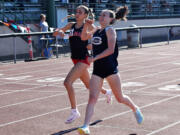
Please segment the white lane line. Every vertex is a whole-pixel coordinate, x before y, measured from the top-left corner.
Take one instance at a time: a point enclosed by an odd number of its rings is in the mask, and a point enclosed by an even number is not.
[[[66,79],[63,77],[47,77],[49,78],[45,78],[36,80],[36,81],[42,83],[40,82],[45,82],[50,83],[55,82],[64,81]]]
[[[28,120],[33,119],[44,116],[59,112],[67,110],[71,108],[72,107],[65,107],[67,108],[63,108],[59,109],[49,112],[38,115],[33,116],[26,118],[14,121],[2,124],[0,124],[0,128],[10,125],[21,122]],[[76,105],[78,106],[76,107],[79,107],[85,105],[87,105],[87,102],[84,103]],[[101,101],[106,99],[105,98],[101,98],[97,101]]]
[[[9,92],[1,93],[0,96],[1,96],[5,95],[19,92],[28,91],[33,89],[45,87],[44,85],[42,86],[34,87],[28,88],[21,90],[16,90]]]
[[[180,94],[175,93],[171,94],[173,93],[168,93],[162,92],[164,93],[160,92],[162,93],[158,92],[149,92],[143,91],[139,92],[138,90],[138,92],[134,92],[126,90],[126,92],[124,93],[135,95],[142,95],[155,96],[163,96],[168,97],[178,95],[180,95]],[[127,91],[128,91],[128,92],[127,93]]]
[[[64,61],[66,62],[61,62],[55,63],[56,65],[55,67],[58,67],[59,68],[52,68],[54,69],[50,68],[52,69],[40,70],[38,70],[27,72],[20,73],[16,74],[14,74],[14,76],[21,75],[29,73],[39,72],[46,71],[50,71],[55,70],[60,68],[59,67],[60,66],[57,66],[57,64],[69,63],[72,61],[69,60],[68,62]],[[42,66],[42,64],[35,66],[30,66],[22,68],[24,69],[28,68],[26,69],[30,68],[32,71],[32,68],[40,67],[43,66],[43,67],[47,65],[49,65],[49,63],[47,64],[43,64]],[[6,71],[17,70],[15,69],[17,68],[13,68],[14,69],[0,70],[1,71]],[[13,75],[9,75],[5,77],[11,76]],[[17,69],[18,70],[19,70],[19,66]],[[67,67],[62,67],[65,68]],[[131,56],[131,58],[132,58],[132,57]],[[134,58],[134,57],[133,56],[133,58]],[[128,64],[128,63],[127,62],[127,64]],[[0,79],[1,79],[1,78],[0,77]]]
[[[38,85],[34,85],[38,87],[33,87],[20,90],[14,90],[10,91],[12,90],[6,90],[10,92],[1,93],[0,96],[7,95],[7,94],[11,94],[19,92],[25,92],[23,91],[27,92],[32,91],[30,90],[35,89],[49,86],[55,87],[53,86],[59,84],[59,82],[55,83],[49,84]],[[63,87],[64,89],[64,86],[57,86],[58,88],[62,88]],[[77,88],[83,88],[79,86],[80,87],[76,86],[74,87]],[[74,86],[76,83],[75,81]],[[61,81],[63,81],[62,79]]]
[[[156,55],[168,56],[179,56],[176,54],[172,54],[164,52],[165,53],[159,53]]]
[[[174,99],[178,97],[180,97],[180,95],[176,95],[176,96],[171,97],[160,100],[149,104],[145,105],[139,108],[141,108],[141,109],[149,107],[153,105],[159,104],[170,100]],[[120,113],[112,115],[108,117],[106,117],[102,119],[103,121],[111,119],[122,115],[126,114],[133,111],[129,110],[121,113]]]
[[[3,77],[5,78],[0,78],[0,80],[2,80],[8,77],[14,77],[22,75],[27,75],[25,74],[31,75],[29,74],[34,73],[47,72],[53,74],[54,74],[58,73],[56,72],[62,70],[66,67],[62,68],[56,67],[58,68],[51,69],[41,70],[37,70],[28,72],[24,72],[16,74],[14,74],[8,75]],[[64,72],[63,74],[65,74]],[[54,72],[55,72],[56,73],[54,73]],[[66,72],[66,74],[67,74],[67,73]]]
[[[160,89],[158,90],[165,91],[170,91],[175,92],[176,91],[180,91],[180,85],[166,85],[157,89]]]
[[[124,72],[136,70],[148,68],[161,65],[163,64],[157,64],[158,65],[148,66],[147,66],[135,69],[126,70],[120,71],[121,73]],[[17,81],[13,82],[10,82],[12,84],[25,84],[30,85],[27,83],[21,83]],[[44,85],[42,84],[31,84],[34,85],[42,86]],[[24,81],[34,80],[34,78],[30,78],[32,79],[27,79]],[[1,83],[0,85],[7,84],[9,84],[9,82],[4,83]],[[36,78],[36,79],[40,79],[45,77],[38,77],[40,78]],[[52,76],[46,76],[49,77],[54,77],[54,75],[50,75]],[[166,63],[162,63],[165,64],[171,63],[172,62],[168,62]],[[47,84],[50,86],[52,86],[52,84]],[[64,75],[62,74],[58,74],[59,75]],[[47,85],[45,84],[44,84],[45,87]],[[158,71],[158,73],[159,73],[159,72]],[[154,75],[154,74],[153,73],[153,75]],[[137,78],[136,77],[136,79],[137,79]],[[126,79],[126,81],[127,81],[127,80]],[[56,74],[56,75],[57,75],[57,74]]]
[[[61,94],[57,94],[45,97],[37,98],[30,100],[25,101],[16,103],[3,106],[0,107],[0,109],[4,109],[5,108],[14,106],[23,104],[28,103],[35,102],[36,101],[43,100],[48,98],[52,98],[62,95],[64,95],[64,93],[59,93]]]
[[[67,108],[63,108],[59,109],[49,112],[38,115],[33,116],[18,120],[2,124],[0,124],[0,128],[10,125],[21,122],[32,119],[48,115],[59,112],[64,111],[68,109],[70,109],[70,107],[65,107]],[[175,98],[179,97],[179,95],[177,96],[176,94],[176,96],[168,98],[166,98],[162,100],[157,101],[153,103],[145,105],[139,108],[146,108],[150,106],[165,102],[166,101],[168,101]],[[102,120],[106,120],[110,119],[126,114],[133,111],[130,110],[128,111],[127,111],[113,115],[112,115],[108,117],[103,118]],[[85,105],[87,105],[87,102],[84,103],[76,105],[79,107]],[[101,101],[106,99],[105,98],[101,98],[97,101]]]
[[[168,83],[177,82],[175,81],[180,81],[180,78],[178,79],[173,80],[160,83],[153,85],[153,87],[155,87],[167,84]],[[146,87],[133,90],[132,92],[137,92],[138,90],[138,92],[142,90],[147,89],[152,87],[152,85]],[[158,88],[157,87],[157,89],[158,89]]]
[[[172,62],[173,61],[165,63],[159,64],[158,64],[151,66],[145,66],[140,68],[134,69],[130,69],[122,71],[119,72],[123,72],[132,71],[136,70],[148,68],[158,66],[163,64],[167,64]],[[26,81],[29,80],[34,80],[34,78],[30,78],[32,79],[26,79]],[[7,82],[0,84],[1,85],[10,83],[8,82]],[[20,81],[16,81],[16,82],[9,82],[11,83],[16,83]],[[42,78],[44,77],[39,77]],[[175,60],[174,62],[176,62]],[[24,72],[23,74],[25,74]],[[11,76],[10,74],[9,76]],[[52,76],[54,76],[53,74]],[[48,77],[50,77],[49,75]],[[0,79],[2,79],[1,77]],[[38,79],[37,77],[36,79]],[[41,69],[41,71],[42,71],[42,70]],[[26,73],[27,73],[27,72],[26,71]],[[18,75],[19,75],[19,74],[18,73]]]
[[[180,69],[180,68],[174,68],[176,69],[172,69],[160,72],[149,74],[148,74],[141,76],[129,79],[123,80],[126,81],[127,81],[140,78],[152,76],[160,74],[169,72],[174,71]],[[49,76],[47,77],[57,76],[57,74],[55,75]],[[12,93],[10,92],[6,93],[4,93],[5,94],[10,94]],[[16,91],[12,92],[13,93],[18,92],[20,91]],[[38,79],[43,78],[45,77],[41,77]],[[0,93],[0,96],[3,95],[3,92],[1,95]],[[62,75],[63,74],[58,74],[58,75]],[[38,86],[41,87],[45,87],[43,86]],[[3,85],[2,83],[1,85]],[[28,79],[27,78],[27,80],[28,80]],[[30,80],[30,79],[29,78],[29,80]],[[178,80],[179,80],[179,79],[178,78]],[[15,83],[15,82],[14,81],[14,83]],[[36,87],[35,86],[35,88],[36,88]]]
[[[30,69],[38,67],[44,67],[49,65],[49,63],[43,64],[39,63],[35,65],[29,65],[25,67],[22,68],[25,69],[29,69],[30,67]],[[14,68],[12,68],[1,70],[0,71],[10,71],[19,70],[19,66],[22,66],[20,65],[18,66],[17,67],[17,68],[12,67]],[[69,60],[67,61],[63,61],[65,62],[59,61],[61,62],[57,62],[54,64],[61,64],[68,63],[72,62]],[[5,65],[8,66],[10,65]],[[14,65],[13,64],[13,66],[14,66]],[[23,64],[23,66],[24,66],[24,65]]]
[[[160,57],[158,58],[154,58],[143,60],[136,61],[134,62],[122,63],[123,64],[119,63],[119,67],[120,66],[131,64],[134,64],[146,62],[154,60],[157,60],[169,58],[171,57]],[[134,58],[133,57],[133,59],[134,59]]]
[[[170,82],[174,82],[180,80],[180,78],[178,79],[169,81],[161,83],[156,84],[154,85],[150,85],[146,87],[140,88],[138,88],[132,91],[133,92],[141,91],[145,89],[151,88],[152,87],[156,87],[160,85],[163,85]],[[13,91],[11,92],[1,93],[0,96],[4,95],[18,92],[27,91],[37,88],[43,87],[45,86],[37,86],[39,87],[29,88],[21,90]]]
[[[166,62],[158,64],[151,65],[149,66],[150,65],[146,66],[142,66],[139,68],[131,68],[126,70],[122,70],[122,72],[120,69],[120,71],[121,73],[126,72],[137,70],[144,69],[152,68],[158,66],[169,64],[173,64],[172,60],[171,62]],[[174,62],[176,62],[175,60]]]
[[[176,65],[180,65],[180,63],[175,62],[172,64]]]
[[[2,106],[0,106],[0,109],[4,109],[5,108],[14,106],[23,104],[30,103],[38,101],[43,100],[50,98],[53,98],[59,96],[63,96],[67,94],[67,92],[64,92],[60,91],[62,92],[58,91],[61,93],[57,94],[56,94],[49,96],[38,98],[33,99],[24,101],[23,102],[13,103],[15,104],[10,104]],[[80,92],[84,91],[84,88],[80,88],[82,89],[76,90],[76,92]]]
[[[143,129],[138,129],[128,128],[124,128],[120,126],[121,127],[112,125],[111,126],[109,125],[105,125],[99,124],[94,126],[93,127],[93,128],[97,128],[101,127],[106,128],[117,129],[122,130],[126,130],[131,131],[129,130],[136,131],[140,131],[147,132],[151,132],[151,131]]]
[[[160,132],[166,129],[170,128],[179,124],[180,124],[180,121],[179,121],[172,123],[159,129],[155,130],[150,133],[146,134],[147,135],[152,135]],[[178,133],[177,132],[177,134],[178,134]]]
[[[58,93],[63,91],[61,90],[54,90],[50,91],[52,90],[47,91],[45,90],[46,91],[40,90],[33,90],[29,91],[24,91],[22,92],[33,93]],[[12,92],[17,91],[19,90],[0,90],[0,92],[5,92],[3,91],[8,92]],[[64,87],[63,86],[63,88],[64,88]]]
[[[0,109],[2,109],[7,107],[16,106],[14,105],[19,105],[27,103],[30,103],[46,99],[51,98],[58,96],[62,96],[67,94],[67,92],[57,91],[62,93],[58,94],[57,94],[45,97],[32,99],[31,100],[27,100],[25,101],[12,104],[1,106]],[[123,93],[128,94],[136,94],[140,95],[139,94],[143,95],[158,96],[163,96],[168,97],[166,96],[170,97],[168,96],[174,96],[178,94],[174,94],[160,93],[146,92],[139,93],[135,92],[132,92],[127,90]],[[84,88],[81,87],[78,91],[77,89],[76,92],[80,92],[84,91]],[[151,87],[154,87],[152,84]],[[32,92],[31,90],[30,92]],[[49,92],[51,92],[50,90]]]
[[[24,76],[20,76],[12,77],[8,77],[3,79],[10,80],[15,80],[13,81],[17,80],[16,81],[28,79],[26,78],[32,78],[32,76],[28,75]]]
[[[49,71],[56,70],[60,70],[60,68],[58,67],[56,68],[51,69],[53,68],[50,69],[40,70],[36,70],[28,72],[26,72],[15,74],[8,75],[5,77],[8,77],[20,75],[24,75],[32,73],[38,73],[36,72],[40,73],[38,72]],[[126,63],[120,64],[118,65],[123,65],[134,64],[143,62],[147,62],[149,60],[147,59],[148,60],[143,60],[139,61]],[[157,59],[159,58],[154,58],[152,59],[148,59],[151,60]],[[161,59],[165,58],[163,57],[161,58],[159,59]],[[62,68],[67,68],[65,67],[64,67]],[[31,68],[31,70],[32,70],[32,69]],[[1,79],[1,78],[0,77],[0,79]]]
[[[21,83],[25,81],[29,81],[33,80],[34,81],[35,80],[47,78],[59,76],[58,77],[60,76],[67,75],[67,73],[58,73],[60,74],[55,74],[44,76],[39,77],[35,78],[32,78],[24,80],[18,81],[8,82],[4,82],[1,84],[0,85],[9,84],[22,84],[31,85],[31,82],[30,84],[28,83]],[[46,84],[37,83],[39,84],[33,84],[36,85],[41,85],[41,86]],[[50,85],[52,84],[47,84]]]

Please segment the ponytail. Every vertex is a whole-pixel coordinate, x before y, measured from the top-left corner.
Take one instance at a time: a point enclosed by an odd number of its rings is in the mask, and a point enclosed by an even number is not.
[[[90,7],[88,13],[89,19],[94,20],[95,16],[91,8]]]
[[[116,12],[112,11],[113,10],[108,10],[111,18],[113,18],[113,19],[110,24],[114,24],[116,20],[122,20],[126,21],[127,20],[126,16],[128,13],[128,7],[126,6],[122,7],[120,7],[116,9]]]
[[[116,9],[115,18],[117,20],[121,19],[122,20],[127,20],[126,16],[128,13],[128,7],[126,6],[122,7],[120,7]]]

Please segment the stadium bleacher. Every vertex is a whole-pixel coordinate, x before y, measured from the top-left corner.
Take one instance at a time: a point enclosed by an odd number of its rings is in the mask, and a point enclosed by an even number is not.
[[[68,1],[59,0],[55,0],[55,6],[62,6],[67,7],[67,9],[69,13],[70,14],[74,12],[76,7],[81,4],[84,4],[94,9],[95,14],[98,15],[101,10],[106,8],[114,10],[119,6],[127,5],[128,6],[130,11],[128,17],[128,19],[144,18],[161,18],[161,17],[165,18],[174,17],[179,17],[180,15],[180,0],[153,0],[151,7],[151,11],[148,10],[147,1],[148,0],[96,0],[92,0],[91,2],[87,2],[91,0],[86,0],[86,3],[81,0],[69,0],[69,4]],[[27,22],[33,23],[39,21],[39,16],[42,12],[46,14],[47,10],[47,5],[41,0],[2,0],[0,3],[0,20],[13,20],[18,23],[22,23]],[[166,4],[164,4],[165,2],[166,1]]]

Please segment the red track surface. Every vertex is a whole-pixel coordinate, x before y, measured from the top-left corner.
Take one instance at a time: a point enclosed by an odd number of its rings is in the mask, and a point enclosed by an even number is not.
[[[133,134],[140,135],[176,135],[180,134],[180,86],[177,85],[180,84],[180,42],[177,41],[171,44],[138,49],[121,50],[118,58],[119,64],[119,69],[121,76],[123,85],[124,93],[130,96],[135,103],[141,108],[145,119],[143,125],[138,125],[133,114],[127,106],[117,103],[113,97],[113,104],[111,105],[106,104],[105,96],[101,95],[95,109],[95,113],[91,122],[102,120],[90,128],[92,135],[129,135]],[[0,64],[0,135],[47,135],[51,134],[58,135],[77,135],[76,127],[83,125],[85,110],[88,99],[88,92],[79,80],[75,82],[74,86],[76,90],[76,95],[78,106],[82,117],[73,123],[69,125],[63,123],[70,113],[69,102],[66,91],[63,85],[64,78],[72,66],[72,63],[69,57],[62,57],[58,59],[53,59],[31,62],[17,62],[17,64]],[[106,81],[104,83],[104,87],[109,88]],[[91,66],[90,71],[93,70]]]

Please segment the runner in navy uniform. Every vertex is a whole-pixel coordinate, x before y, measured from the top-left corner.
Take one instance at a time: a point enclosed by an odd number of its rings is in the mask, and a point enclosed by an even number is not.
[[[121,86],[121,83],[120,76],[117,69],[118,64],[117,60],[118,52],[118,48],[116,42],[116,32],[114,28],[110,25],[114,24],[115,20],[120,19],[125,19],[126,15],[128,12],[128,8],[126,7],[121,7],[116,10],[117,11],[116,13],[111,10],[103,10],[100,15],[99,18],[99,22],[101,26],[101,27],[97,29],[93,35],[92,36],[92,32],[87,29],[91,25],[92,21],[91,20],[87,20],[84,26],[82,35],[84,35],[82,40],[88,40],[86,39],[92,38],[93,50],[93,57],[89,57],[88,60],[90,62],[94,62],[93,71],[90,82],[90,92],[89,101],[86,110],[86,114],[84,124],[81,128],[78,129],[79,134],[82,135],[89,135],[90,133],[89,126],[90,120],[94,112],[94,107],[97,101],[103,82],[104,79],[106,79],[111,88],[114,95],[117,101],[126,105],[131,108],[135,115],[138,124],[141,124],[143,121],[143,116],[140,110],[137,105],[135,105],[131,99],[127,96],[123,94]]]
[[[74,81],[80,78],[81,80],[85,85],[88,90],[89,88],[89,83],[90,77],[87,69],[89,66],[90,65],[88,61],[88,48],[91,46],[88,46],[88,40],[83,41],[82,39],[81,41],[82,32],[85,21],[90,13],[91,13],[88,7],[81,5],[77,7],[75,16],[76,20],[76,22],[71,22],[64,27],[56,30],[53,34],[55,36],[59,35],[62,37],[64,36],[64,32],[68,30],[70,30],[69,40],[70,42],[71,54],[71,58],[74,64],[74,65],[68,74],[64,82],[64,86],[66,87],[71,105],[71,113],[69,117],[66,121],[65,123],[67,124],[71,123],[80,116],[80,114],[76,106],[75,94],[73,86]],[[101,92],[107,95],[107,102],[111,102],[111,91],[102,89]],[[94,26],[92,25],[88,28],[91,30],[92,30]]]
[[[98,60],[94,62],[93,70],[93,74],[98,76],[104,79],[110,75],[115,74],[118,72],[117,66],[118,66],[117,58],[118,54],[118,46],[116,43],[114,53],[110,55]],[[112,26],[108,27],[107,27],[101,31],[99,28],[94,34],[92,39],[93,49],[93,57],[95,57],[102,52],[108,48],[106,32]]]

